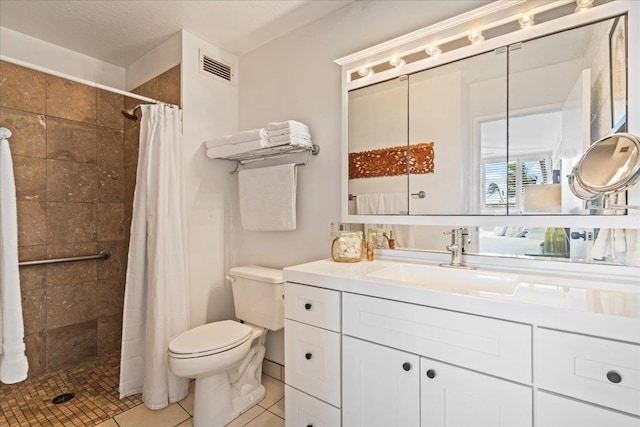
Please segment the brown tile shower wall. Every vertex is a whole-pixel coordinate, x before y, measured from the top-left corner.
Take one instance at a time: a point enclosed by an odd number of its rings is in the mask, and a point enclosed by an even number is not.
[[[20,267],[26,347],[31,377],[72,365],[91,357],[119,352],[128,244],[137,158],[139,125],[123,119],[120,109],[140,102],[116,94],[5,62],[0,61],[0,126],[9,128],[13,134],[10,143],[13,158],[18,210],[18,239],[20,260],[28,260],[93,254],[105,249],[111,251],[111,258],[106,260]],[[134,92],[170,103],[180,104],[180,65],[138,87]]]

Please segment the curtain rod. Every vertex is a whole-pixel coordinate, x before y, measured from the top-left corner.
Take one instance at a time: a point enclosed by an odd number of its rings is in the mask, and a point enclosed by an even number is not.
[[[37,71],[52,75],[86,85],[139,100],[156,104],[161,104],[174,106],[173,104],[169,104],[153,98],[147,97],[130,92],[108,86],[95,82],[83,79],[33,64],[17,59],[9,57],[0,54],[0,60],[4,61]]]

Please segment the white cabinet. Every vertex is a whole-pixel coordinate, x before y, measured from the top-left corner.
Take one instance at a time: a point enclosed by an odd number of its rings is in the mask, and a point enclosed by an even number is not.
[[[341,422],[340,419],[340,410],[318,399],[314,398],[287,385],[286,384],[285,389],[286,402],[285,407],[285,412],[286,426],[291,427],[339,427]]]
[[[531,388],[425,358],[421,358],[420,364],[421,420],[421,427],[458,427],[481,426],[491,427],[498,426],[532,426],[532,392]]]
[[[538,332],[537,348],[538,374],[537,384],[540,388],[640,416],[640,346],[626,343],[540,328]]]
[[[640,419],[630,416],[592,405],[580,402],[543,392],[536,392],[536,427],[640,427]]]
[[[285,283],[285,406],[287,427],[339,427],[341,416],[341,375],[340,292],[314,287],[290,283]]]
[[[343,425],[351,427],[387,427],[391,426],[418,427],[420,423],[419,356],[353,338],[344,336],[343,341]]]

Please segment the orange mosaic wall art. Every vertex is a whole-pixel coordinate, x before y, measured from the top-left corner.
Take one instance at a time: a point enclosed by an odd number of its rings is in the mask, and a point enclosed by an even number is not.
[[[394,176],[403,175],[407,175],[407,149],[409,149],[409,163],[408,168],[410,174],[423,174],[434,173],[434,142],[420,143],[408,146],[401,146],[372,150],[353,153],[349,153],[349,179]]]

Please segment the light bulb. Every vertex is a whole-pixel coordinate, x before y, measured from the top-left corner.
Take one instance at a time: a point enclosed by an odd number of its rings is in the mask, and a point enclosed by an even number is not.
[[[532,27],[535,24],[534,19],[534,15],[528,14],[526,14],[519,18],[518,22],[520,26],[521,29],[524,29]]]
[[[441,49],[438,46],[434,45],[429,45],[425,50],[426,53],[431,57],[436,56],[442,53]]]
[[[405,65],[405,61],[403,59],[393,56],[395,57],[390,58],[389,63],[391,66],[396,67],[400,67],[404,65]]]
[[[363,68],[359,68],[357,72],[362,77],[368,76],[372,71],[370,68],[366,67],[361,67]]]
[[[485,40],[484,39],[480,30],[472,30],[468,35],[468,37],[469,41],[473,44],[477,44]]]
[[[577,6],[575,12],[580,12],[585,11],[592,7],[593,1],[594,0],[576,0],[576,4]]]

